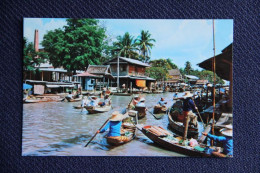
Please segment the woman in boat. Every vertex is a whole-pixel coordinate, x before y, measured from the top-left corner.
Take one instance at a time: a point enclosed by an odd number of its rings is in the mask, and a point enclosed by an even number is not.
[[[221,130],[221,132],[223,136],[216,136],[211,134],[205,133],[203,132],[202,134],[206,136],[215,141],[223,143],[223,147],[224,149],[222,153],[218,152],[213,152],[212,154],[219,157],[232,157],[233,155],[233,141],[232,130],[232,126],[227,126],[227,127]]]
[[[158,104],[163,107],[166,107],[167,102],[165,101],[163,97],[159,100],[161,101],[158,101],[157,105]]]
[[[93,96],[89,97],[90,102],[87,104],[87,106],[91,106],[96,107],[98,105],[98,101],[96,96]]]
[[[109,131],[106,137],[109,142],[110,138],[111,140],[115,140],[119,142],[120,143],[124,143],[130,141],[128,140],[132,140],[129,137],[125,136],[121,136],[121,132],[122,120],[129,114],[127,113],[123,115],[118,112],[119,111],[114,111],[116,112],[113,112],[109,122],[107,124],[103,129],[97,131],[97,133],[102,133],[109,129]]]
[[[100,106],[107,106],[111,104],[111,98],[110,100],[109,95],[105,95],[104,99],[104,103],[103,101]]]
[[[146,99],[142,98],[139,100],[141,101],[137,103],[136,106],[141,107],[145,107],[145,100]]]
[[[134,106],[136,106],[140,100],[140,97],[138,96],[134,96],[133,103]]]

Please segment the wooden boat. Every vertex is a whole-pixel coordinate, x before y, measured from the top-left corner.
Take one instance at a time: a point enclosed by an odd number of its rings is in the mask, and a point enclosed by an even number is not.
[[[95,107],[91,106],[87,106],[83,107],[88,111],[89,114],[93,114],[107,112],[112,108],[112,105],[107,106],[100,107],[100,106]]]
[[[77,98],[73,99],[69,97],[64,97],[66,98],[68,102],[77,102],[83,100],[81,98]]]
[[[26,99],[22,102],[27,103],[38,103],[42,101],[40,100],[30,99]]]
[[[133,94],[131,93],[119,93],[115,92],[114,94],[113,92],[113,95],[122,96],[131,96]]]
[[[155,104],[153,113],[156,114],[166,113],[167,109],[167,107],[163,107],[159,105],[156,105]]]
[[[179,133],[179,134],[183,134],[184,132],[184,126],[182,121],[178,121],[175,119],[174,121],[174,117],[176,117],[176,114],[175,116],[173,112],[173,114],[169,112],[168,115],[169,125],[171,128],[173,130]],[[187,136],[193,137],[198,135],[198,128],[196,127],[190,127],[189,125],[188,129]]]
[[[117,138],[110,137],[106,137],[107,143],[111,145],[116,146],[124,144],[128,142],[129,142],[134,139],[135,135],[136,128],[133,124],[129,123],[126,122],[125,124],[124,122],[122,123],[121,136],[125,137],[124,138],[124,140],[121,140]]]
[[[73,106],[74,109],[81,109],[84,108],[80,106],[82,105],[78,106]]]
[[[180,153],[186,155],[190,156],[209,157],[213,157],[213,156],[197,150],[192,147],[188,146],[184,146],[180,144],[179,143],[179,139],[180,141],[181,137],[176,137],[178,138],[173,137],[169,132],[161,127],[155,126],[143,126],[141,130],[143,134],[149,138],[151,140],[158,145],[169,150]],[[207,148],[202,144],[200,144],[199,147],[202,148]],[[152,129],[156,129],[157,130],[152,130]],[[170,135],[170,139],[169,137]]]

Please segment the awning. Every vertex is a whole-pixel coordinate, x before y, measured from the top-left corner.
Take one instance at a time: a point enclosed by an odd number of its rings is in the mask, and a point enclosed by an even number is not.
[[[60,85],[60,87],[65,87],[74,88],[76,86],[74,85]]]
[[[24,82],[23,87],[24,91],[26,89],[31,89],[32,87],[32,85],[26,84]]]
[[[61,86],[59,85],[45,85],[49,88],[59,88]]]

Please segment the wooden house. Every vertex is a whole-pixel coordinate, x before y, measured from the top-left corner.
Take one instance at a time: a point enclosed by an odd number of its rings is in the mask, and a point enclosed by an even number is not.
[[[118,58],[119,58],[119,86],[132,89],[133,88],[142,88],[147,87],[149,88],[152,81],[156,80],[145,75],[145,69],[150,66],[150,65],[137,60],[123,57],[119,57],[117,58],[114,58],[104,63],[106,65],[110,65],[111,69],[111,73],[116,80],[118,76],[117,69],[117,64]],[[118,83],[113,83],[113,86],[116,87]]]

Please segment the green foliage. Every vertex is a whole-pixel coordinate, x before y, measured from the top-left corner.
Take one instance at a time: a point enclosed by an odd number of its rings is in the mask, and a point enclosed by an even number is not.
[[[58,67],[63,66],[63,68],[71,72],[75,72],[77,70],[82,70],[90,64],[91,65],[99,64],[102,57],[102,50],[104,49],[105,29],[98,25],[98,20],[94,19],[67,19],[67,25],[62,29],[57,29],[53,31],[49,31],[44,37],[42,43],[46,52],[48,52],[48,54],[50,61],[55,68]]]
[[[192,71],[194,72],[190,75],[194,75],[199,77],[200,79],[207,80],[211,83],[212,83],[214,82],[213,73],[212,71],[203,70],[201,71],[195,70],[197,71]],[[224,82],[221,78],[216,75],[216,84],[224,84]]]
[[[146,68],[146,75],[151,76],[149,77],[153,78],[157,80],[160,80],[165,79],[168,73],[168,72],[165,68],[161,67],[149,67],[151,68]]]
[[[185,64],[184,72],[188,75],[190,75],[193,70],[191,66],[191,64],[188,60]]]
[[[134,41],[134,37],[132,36],[127,32],[122,36],[118,36],[117,39],[117,41],[113,43],[113,46],[112,53],[115,57],[119,55],[120,56],[134,59],[138,59],[139,57],[138,53],[136,52],[138,49]]]
[[[171,69],[178,69],[177,65],[173,63],[171,59],[169,58],[167,59],[166,60],[169,65],[170,65]]]
[[[141,35],[135,40],[136,44],[139,47],[140,53],[139,61],[140,60],[144,62],[148,62],[150,60],[151,50],[154,45],[152,42],[156,42],[154,41],[156,40],[151,38],[151,34],[147,31],[142,30],[141,33]]]
[[[33,71],[31,72],[35,73],[37,69],[35,67],[40,65],[40,63],[42,63],[48,58],[46,54],[47,53],[41,52],[36,52],[34,48],[34,46],[32,42],[28,42],[28,41],[24,36],[23,41],[23,67],[24,79],[26,79],[26,72],[29,71]]]

